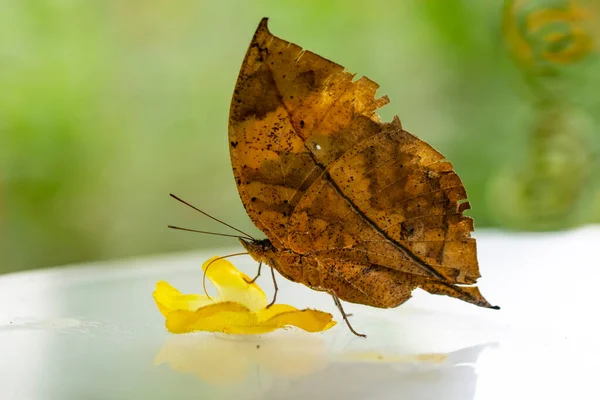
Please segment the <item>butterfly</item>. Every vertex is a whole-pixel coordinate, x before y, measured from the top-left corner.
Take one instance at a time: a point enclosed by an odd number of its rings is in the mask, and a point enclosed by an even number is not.
[[[239,238],[242,244],[255,261],[269,266],[291,281],[331,294],[350,330],[360,336],[351,326],[339,300],[382,308],[395,307],[407,301],[414,289],[420,288],[430,293],[450,296],[482,307],[493,308],[474,285],[480,276],[476,251],[476,241],[470,234],[474,228],[472,219],[462,214],[470,207],[465,189],[452,164],[428,144],[404,130],[397,116],[390,123],[382,122],[375,111],[389,102],[387,96],[374,98],[379,85],[364,76],[358,79],[339,65],[271,34],[265,17],[260,23],[249,46],[239,74],[231,102],[228,133],[231,163],[239,194],[248,215],[256,226],[266,235],[266,239]]]

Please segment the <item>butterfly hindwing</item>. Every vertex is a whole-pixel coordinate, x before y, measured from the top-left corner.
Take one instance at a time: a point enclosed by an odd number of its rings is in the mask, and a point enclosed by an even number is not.
[[[470,237],[473,220],[462,215],[466,193],[460,180],[444,157],[422,141],[407,132],[397,123],[388,124],[385,130],[363,141],[330,165],[306,193],[295,209],[288,230],[290,246],[297,252],[328,255],[336,253],[343,258],[361,264],[375,263],[406,272],[431,277],[443,278],[460,283],[474,283],[479,276],[474,239]]]

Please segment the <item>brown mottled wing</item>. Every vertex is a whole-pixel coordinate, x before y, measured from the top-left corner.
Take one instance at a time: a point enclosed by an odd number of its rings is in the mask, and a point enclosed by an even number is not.
[[[268,31],[267,20],[263,18],[252,40],[241,68],[230,108],[229,133],[231,161],[240,196],[248,214],[258,228],[262,230],[277,248],[287,247],[287,224],[294,208],[305,192],[323,172],[323,166],[332,162],[357,143],[381,129],[375,110],[388,102],[387,98],[373,99],[378,85],[366,78],[353,81],[354,76],[335,63],[326,60],[293,44],[275,37]],[[317,142],[323,147],[315,158]]]
[[[414,276],[404,287],[419,286],[431,292],[448,294],[481,305],[490,306],[474,287],[461,289],[453,283],[474,284],[479,275],[474,238],[469,237],[473,227],[472,220],[461,215],[468,206],[464,187],[450,164],[433,148],[402,129],[398,118],[391,123],[382,123],[374,110],[388,103],[387,97],[374,98],[378,85],[365,77],[357,80],[341,66],[274,36],[267,30],[267,19],[262,19],[248,50],[239,75],[231,105],[229,127],[230,151],[233,169],[242,201],[250,217],[278,249],[291,249],[299,253],[316,257],[324,267],[340,269],[335,273],[347,282],[348,264],[364,270],[382,267]]]
[[[419,287],[433,294],[447,295],[471,303],[484,307],[492,307],[482,296],[477,287],[472,287],[457,286],[448,282],[444,282],[414,274],[403,272],[377,265],[364,266],[345,261],[338,258],[321,258],[318,262],[322,272],[322,286],[332,290],[342,299],[351,302],[382,308],[396,307],[409,299],[414,289]]]
[[[338,287],[338,295],[346,300],[381,307],[395,306],[408,299],[413,288],[419,287],[433,294],[444,294],[484,307],[492,307],[475,287],[457,286],[456,284],[474,284],[479,276],[475,239],[470,236],[473,226],[472,219],[462,215],[469,205],[463,184],[449,162],[429,145],[402,129],[399,121],[396,117],[391,124],[381,124],[382,129],[355,145],[335,161],[324,166],[324,171],[305,192],[295,208],[289,224],[288,239],[291,249],[299,253],[314,256],[322,267],[325,284]]]
[[[376,264],[406,272],[459,283],[474,283],[479,276],[475,242],[469,235],[473,228],[472,220],[461,213],[469,207],[462,183],[449,162],[429,145],[403,130],[397,119],[390,124],[382,124],[384,129],[355,146],[326,168],[325,172],[310,187],[296,207],[290,223],[289,234],[292,249],[303,254],[310,253],[319,256],[336,256],[363,265]]]

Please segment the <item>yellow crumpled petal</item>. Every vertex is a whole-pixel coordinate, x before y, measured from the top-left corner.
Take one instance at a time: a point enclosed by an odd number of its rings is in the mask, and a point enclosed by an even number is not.
[[[308,309],[304,310],[298,310],[291,306],[285,305],[274,305],[268,309],[264,309],[257,312],[252,312],[241,304],[232,302],[220,302],[203,307],[195,311],[179,310],[168,313],[166,325],[168,330],[173,333],[187,333],[197,331],[219,332],[233,334],[258,334],[270,332],[289,326],[295,326],[309,332],[317,332],[326,330],[334,326],[336,322],[332,320],[332,315],[321,311]],[[272,311],[276,306],[284,306]]]
[[[237,269],[232,263],[225,259],[220,259],[214,260],[219,257],[213,257],[205,262],[202,267],[203,271],[206,271],[206,277],[213,285],[217,290],[219,296],[222,301],[230,301],[239,303],[254,311],[264,308],[268,305],[267,299],[261,288],[255,283],[248,283],[252,279],[245,274]]]
[[[216,258],[212,258],[203,264],[206,276],[216,288],[220,298],[210,298],[205,295],[195,294],[183,294],[164,281],[159,281],[153,294],[156,303],[160,311],[166,318],[166,328],[173,333],[187,333],[197,331],[219,332],[234,334],[257,334],[269,332],[289,326],[295,326],[309,332],[317,332],[327,330],[336,324],[331,314],[311,309],[299,310],[292,306],[283,304],[276,304],[268,308],[265,294],[256,283],[249,284],[250,278],[238,270],[227,260],[219,259],[211,263]]]
[[[310,309],[288,311],[279,313],[265,320],[262,319],[262,314],[267,314],[275,305],[267,309],[258,311],[259,322],[262,328],[269,329],[264,331],[273,331],[288,326],[295,326],[309,332],[318,332],[327,330],[336,325],[336,321],[332,321],[332,315],[322,311]]]
[[[206,295],[190,294],[184,295],[174,288],[168,283],[164,281],[159,281],[156,286],[153,296],[161,313],[166,317],[169,312],[176,310],[183,310],[194,311],[203,306],[214,303],[214,300],[209,299]]]

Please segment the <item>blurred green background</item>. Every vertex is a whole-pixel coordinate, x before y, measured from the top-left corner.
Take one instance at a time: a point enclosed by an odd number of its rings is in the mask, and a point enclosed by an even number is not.
[[[597,3],[581,1],[491,1],[429,0],[329,1],[135,0],[0,0],[0,273],[54,265],[233,244],[231,240],[168,230],[167,223],[226,233],[223,228],[169,198],[170,191],[244,230],[256,233],[241,204],[233,178],[228,153],[227,126],[229,103],[242,59],[260,18],[268,15],[271,32],[377,81],[392,103],[379,112],[385,121],[398,114],[407,130],[429,142],[452,161],[468,191],[477,228],[486,227],[527,230],[559,229],[600,221],[600,197],[597,152],[600,136],[600,65],[597,55]],[[544,8],[560,10],[548,17],[530,14]],[[565,57],[548,57],[550,51]],[[514,24],[516,37],[509,32]]]

